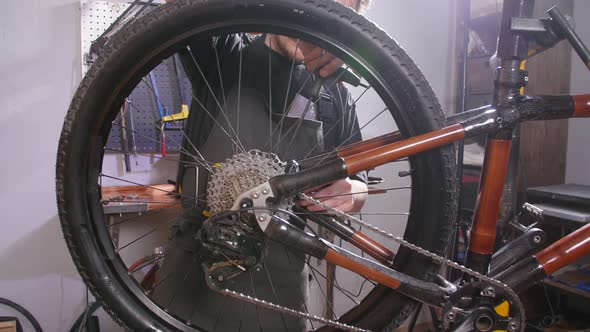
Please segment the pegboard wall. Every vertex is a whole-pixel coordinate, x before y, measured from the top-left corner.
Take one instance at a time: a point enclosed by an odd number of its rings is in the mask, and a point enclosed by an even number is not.
[[[143,153],[160,153],[162,136],[160,122],[162,115],[169,115],[181,112],[181,104],[190,104],[192,93],[191,85],[183,70],[178,57],[172,57],[165,60],[152,70],[151,74],[145,77],[136,87],[128,98],[129,106],[125,114],[119,113],[111,130],[107,144],[107,151],[125,151]],[[82,30],[81,37],[83,73],[90,69],[87,60],[91,44],[128,8],[130,4],[124,3],[97,1],[81,2],[82,17],[81,26]],[[166,149],[170,152],[179,152],[183,137],[181,130],[184,121],[171,122],[165,127]],[[122,144],[123,128],[126,128],[126,147]]]
[[[133,151],[134,147],[137,152],[150,153],[157,153],[161,152],[160,110],[157,101],[161,103],[163,115],[169,115],[180,112],[182,103],[189,104],[192,95],[190,82],[182,70],[174,70],[175,61],[177,68],[181,67],[178,62],[169,58],[156,67],[152,72],[153,78],[156,83],[156,88],[152,86],[151,78],[147,76],[138,84],[128,99],[128,110],[124,117],[125,124],[124,126],[127,130],[127,145],[128,151]],[[168,151],[175,152],[179,151],[183,138],[181,128],[184,123],[182,120],[177,122],[169,122],[165,130],[166,136],[166,147]],[[120,113],[113,126],[108,139],[107,148],[111,150],[124,150],[121,141],[121,120]],[[157,90],[159,98],[154,97]],[[179,79],[175,76],[177,71]]]
[[[82,58],[82,71],[85,75],[89,67],[87,61],[89,52],[92,42],[96,40],[130,5],[126,3],[98,1],[85,1],[81,3],[81,46],[82,50],[81,54]]]

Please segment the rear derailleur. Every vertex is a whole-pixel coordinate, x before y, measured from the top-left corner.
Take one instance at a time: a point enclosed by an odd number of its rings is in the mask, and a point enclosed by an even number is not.
[[[216,215],[205,221],[197,236],[201,243],[201,247],[198,253],[206,273],[214,283],[221,284],[234,278],[251,269],[257,270],[261,268],[265,253],[264,234],[252,222],[252,215],[231,211]]]

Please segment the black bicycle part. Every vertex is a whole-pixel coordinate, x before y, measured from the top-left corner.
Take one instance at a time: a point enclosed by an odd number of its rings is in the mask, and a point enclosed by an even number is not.
[[[109,38],[117,31],[131,22],[126,22],[126,24],[120,27],[121,21],[122,21],[129,17],[131,11],[138,5],[143,5],[134,15],[133,19],[137,18],[148,6],[154,6],[157,4],[153,4],[153,0],[148,0],[146,3],[141,0],[134,0],[113,23],[95,40],[91,44],[88,55],[87,64],[90,64],[94,62],[95,57],[99,56],[102,48],[109,42]]]
[[[537,228],[533,228],[526,231],[525,233],[509,242],[493,254],[490,268],[489,275],[493,276],[497,274],[520,261],[524,258],[534,253],[542,248],[545,243],[546,238],[545,233],[543,230]]]
[[[0,304],[3,305],[7,306],[18,312],[24,316],[31,324],[35,330],[35,332],[41,332],[43,331],[40,325],[34,316],[26,309],[20,305],[8,299],[0,297]]]
[[[202,257],[202,265],[208,269],[207,273],[219,282],[225,282],[234,278],[251,269],[256,268],[261,266],[264,258],[265,250],[264,239],[263,235],[254,223],[257,222],[249,215],[243,215],[238,212],[229,212],[217,215],[205,221],[197,234],[198,244],[200,247],[198,254]]]
[[[557,6],[553,6],[547,13],[551,18],[553,24],[556,28],[568,41],[588,69],[590,69],[590,51],[584,44],[573,28],[568,22],[566,18],[559,10]]]
[[[486,282],[479,281],[462,283],[457,291],[450,295],[443,311],[443,331],[465,331],[488,332],[498,330],[507,330],[511,332],[517,331],[520,325],[521,314],[515,305],[515,299],[508,293],[504,290]],[[508,315],[504,316],[496,311],[496,307],[507,303],[508,305]]]

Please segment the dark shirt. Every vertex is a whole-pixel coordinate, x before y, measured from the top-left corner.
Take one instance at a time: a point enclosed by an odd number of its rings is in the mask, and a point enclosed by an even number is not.
[[[192,142],[183,141],[183,149],[193,155],[207,142],[211,129],[217,124],[215,120],[227,94],[238,87],[242,90],[257,91],[264,100],[267,111],[280,116],[288,112],[297,93],[306,98],[313,99],[308,93],[314,83],[314,78],[302,65],[273,51],[264,43],[265,35],[255,37],[232,35],[190,41],[189,50],[181,54],[182,62],[193,87],[193,95],[190,113],[185,131]],[[317,105],[317,119],[322,123],[323,137],[323,151],[330,151],[341,145],[356,142],[362,140],[353,99],[347,88],[341,82],[324,82]],[[181,166],[179,173],[179,183],[181,183],[184,170]],[[366,182],[364,174],[352,177]],[[181,160],[190,161],[190,157],[182,153]],[[241,116],[245,116],[248,110],[244,110]],[[318,150],[314,154],[323,152]]]

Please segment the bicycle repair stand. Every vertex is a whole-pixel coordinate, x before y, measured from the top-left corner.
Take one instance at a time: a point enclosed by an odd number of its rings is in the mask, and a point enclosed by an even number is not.
[[[545,235],[543,231],[532,227],[544,217],[543,211],[531,204],[524,204],[519,215],[514,212],[517,205],[517,185],[516,180],[518,164],[520,134],[517,127],[512,133],[512,147],[507,177],[505,183],[500,216],[498,226],[500,234],[510,228],[520,234],[517,238],[509,242],[492,257],[491,270],[498,271],[539,249],[545,243]],[[498,53],[504,56],[508,53],[512,54],[516,59],[527,59],[540,53],[552,47],[564,39],[569,42],[586,66],[590,69],[590,53],[575,32],[565,16],[554,6],[547,12],[549,17],[540,19],[520,17],[511,17],[509,26],[504,27],[508,35],[516,37],[498,41]],[[465,112],[466,96],[467,58],[469,36],[470,8],[470,0],[464,0],[463,5],[463,16],[462,20],[464,29],[463,40],[462,65],[462,85],[460,109],[455,116],[449,117],[462,118],[471,116]],[[499,70],[495,72],[494,82],[502,89],[522,89],[528,81],[528,72],[519,66],[511,69],[509,76]],[[462,226],[459,213],[452,229],[453,244],[449,255],[453,261],[457,261],[459,228]],[[458,144],[458,168],[457,177],[458,183],[462,183],[464,146],[463,141]],[[409,331],[413,330],[421,308],[420,304],[413,316],[410,324]],[[521,3],[522,10],[532,11],[532,8],[525,8],[528,2]],[[435,312],[430,311],[435,325],[438,320]],[[459,199],[458,208],[461,209],[461,186],[459,186]],[[531,227],[526,227],[521,224],[526,221]],[[498,95],[494,95],[494,99],[498,99]],[[520,64],[522,60],[514,61]]]

